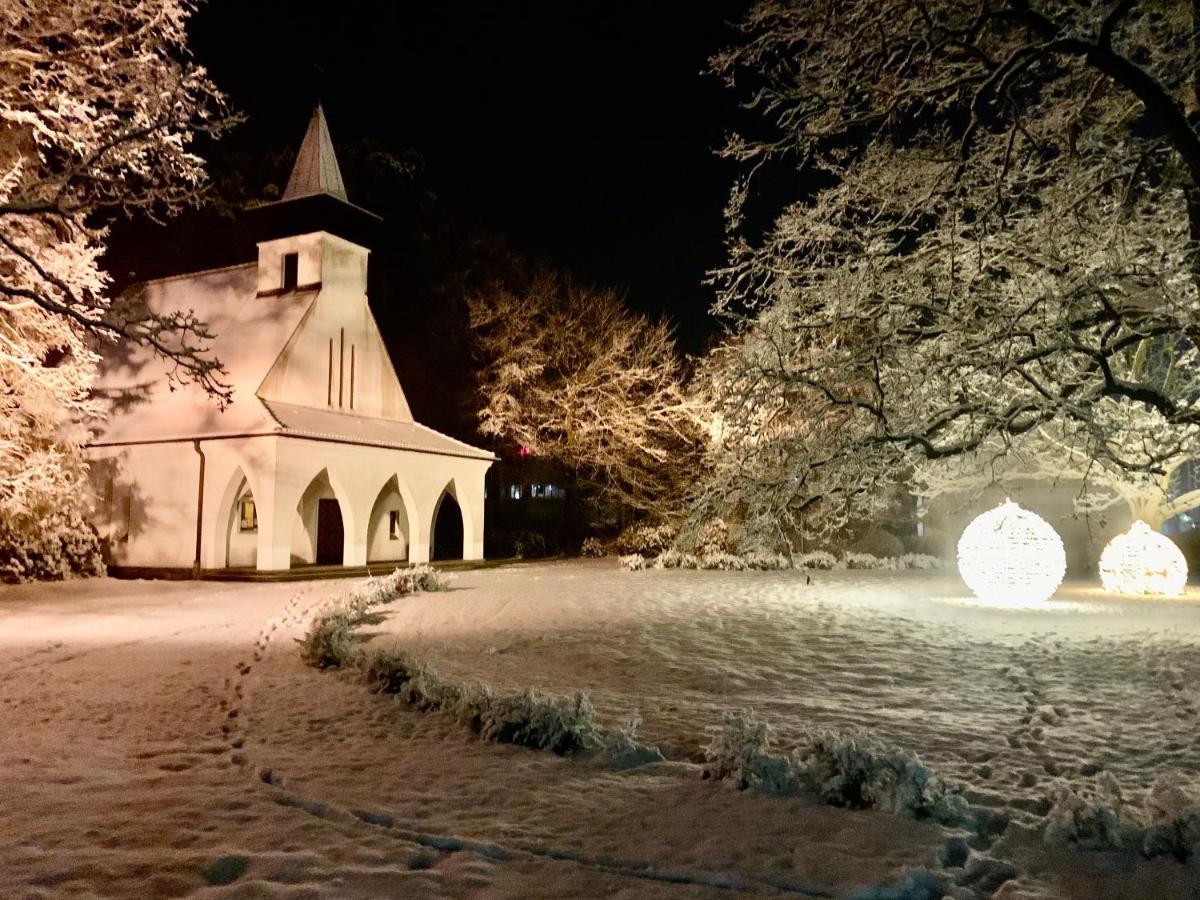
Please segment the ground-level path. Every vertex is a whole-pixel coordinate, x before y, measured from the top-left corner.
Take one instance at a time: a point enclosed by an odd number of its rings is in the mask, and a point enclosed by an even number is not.
[[[937,829],[818,807],[797,818],[773,814],[782,801],[738,794],[674,771],[633,776],[603,772],[589,764],[527,750],[479,743],[450,723],[400,708],[348,681],[302,667],[293,646],[308,615],[338,584],[238,584],[96,581],[0,588],[0,897],[167,897],[184,895],[258,897],[701,897],[743,892],[842,895],[844,888],[898,877],[911,866],[930,862],[942,838]]]
[[[981,610],[959,602],[945,579],[865,574],[622,572],[610,561],[545,564],[460,574],[454,592],[407,597],[392,606],[372,639],[407,645],[454,677],[483,677],[501,686],[590,691],[606,725],[638,708],[648,737],[674,748],[678,762],[622,774],[591,762],[481,742],[441,716],[416,713],[337,675],[304,668],[293,645],[313,611],[347,583],[265,584],[94,581],[0,589],[0,897],[725,897],[742,893],[844,897],[934,863],[948,835],[934,826],[733,790],[702,779],[692,763],[723,708],[753,705],[778,725],[783,745],[807,724],[839,729],[862,727],[893,745],[912,748],[969,785],[975,801],[1037,816],[1048,791],[1104,768],[1139,790],[1159,769],[1178,779],[1196,772],[1194,681],[1200,671],[1200,604],[1129,605],[1081,592],[1038,610]],[[1015,844],[1006,851],[1022,873],[997,891],[997,899],[1196,897],[1198,866]]]

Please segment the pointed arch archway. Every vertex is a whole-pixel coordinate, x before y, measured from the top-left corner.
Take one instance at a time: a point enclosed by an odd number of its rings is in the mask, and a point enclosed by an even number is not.
[[[334,486],[327,468],[322,468],[309,482],[296,503],[290,539],[290,565],[342,565],[345,559],[346,536],[353,533],[349,506]]]
[[[366,558],[368,563],[405,561],[411,558],[417,522],[415,502],[406,484],[396,475],[392,475],[381,487],[373,504],[368,521]]]
[[[459,500],[457,486],[452,479],[442,491],[434,507],[430,531],[430,560],[464,559],[466,555],[466,540],[471,533],[468,512]]]
[[[240,464],[235,467],[219,497],[215,519],[215,531],[212,535],[214,552],[210,558],[214,567],[254,567],[257,562],[257,548],[258,508],[255,499],[255,485],[247,470]]]

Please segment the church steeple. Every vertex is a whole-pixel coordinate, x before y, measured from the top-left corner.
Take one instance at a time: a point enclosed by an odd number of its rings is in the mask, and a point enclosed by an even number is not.
[[[279,199],[252,208],[256,240],[269,240],[321,231],[328,232],[368,247],[380,221],[380,217],[350,202],[342,176],[323,109],[318,103],[311,116],[285,189]]]
[[[334,197],[344,202],[349,202],[322,106],[318,103],[312,114],[289,179],[281,199],[286,201],[324,194]]]

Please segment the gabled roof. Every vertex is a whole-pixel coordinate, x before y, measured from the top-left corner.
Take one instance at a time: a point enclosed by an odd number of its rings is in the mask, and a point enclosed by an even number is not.
[[[490,452],[470,445],[415,422],[404,422],[259,399],[278,425],[278,431],[289,435],[438,454],[490,460],[497,458]]]
[[[332,196],[344,202],[349,202],[322,107],[318,104],[314,110],[286,187],[281,199],[285,201],[324,194]]]

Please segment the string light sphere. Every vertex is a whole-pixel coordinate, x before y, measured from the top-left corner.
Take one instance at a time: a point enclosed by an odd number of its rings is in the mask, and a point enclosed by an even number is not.
[[[1102,585],[1106,591],[1127,594],[1145,594],[1175,597],[1182,593],[1186,584],[1188,573],[1187,563],[1181,551],[1169,538],[1155,531],[1144,521],[1138,520],[1124,533],[1113,538],[1101,554],[1099,568]]]
[[[960,575],[975,595],[985,602],[1007,604],[1039,602],[1050,597],[1061,583],[1066,570],[1066,559],[1062,540],[1052,526],[1041,517],[1007,499],[1003,504],[978,516],[967,527],[958,541],[957,552]]]

